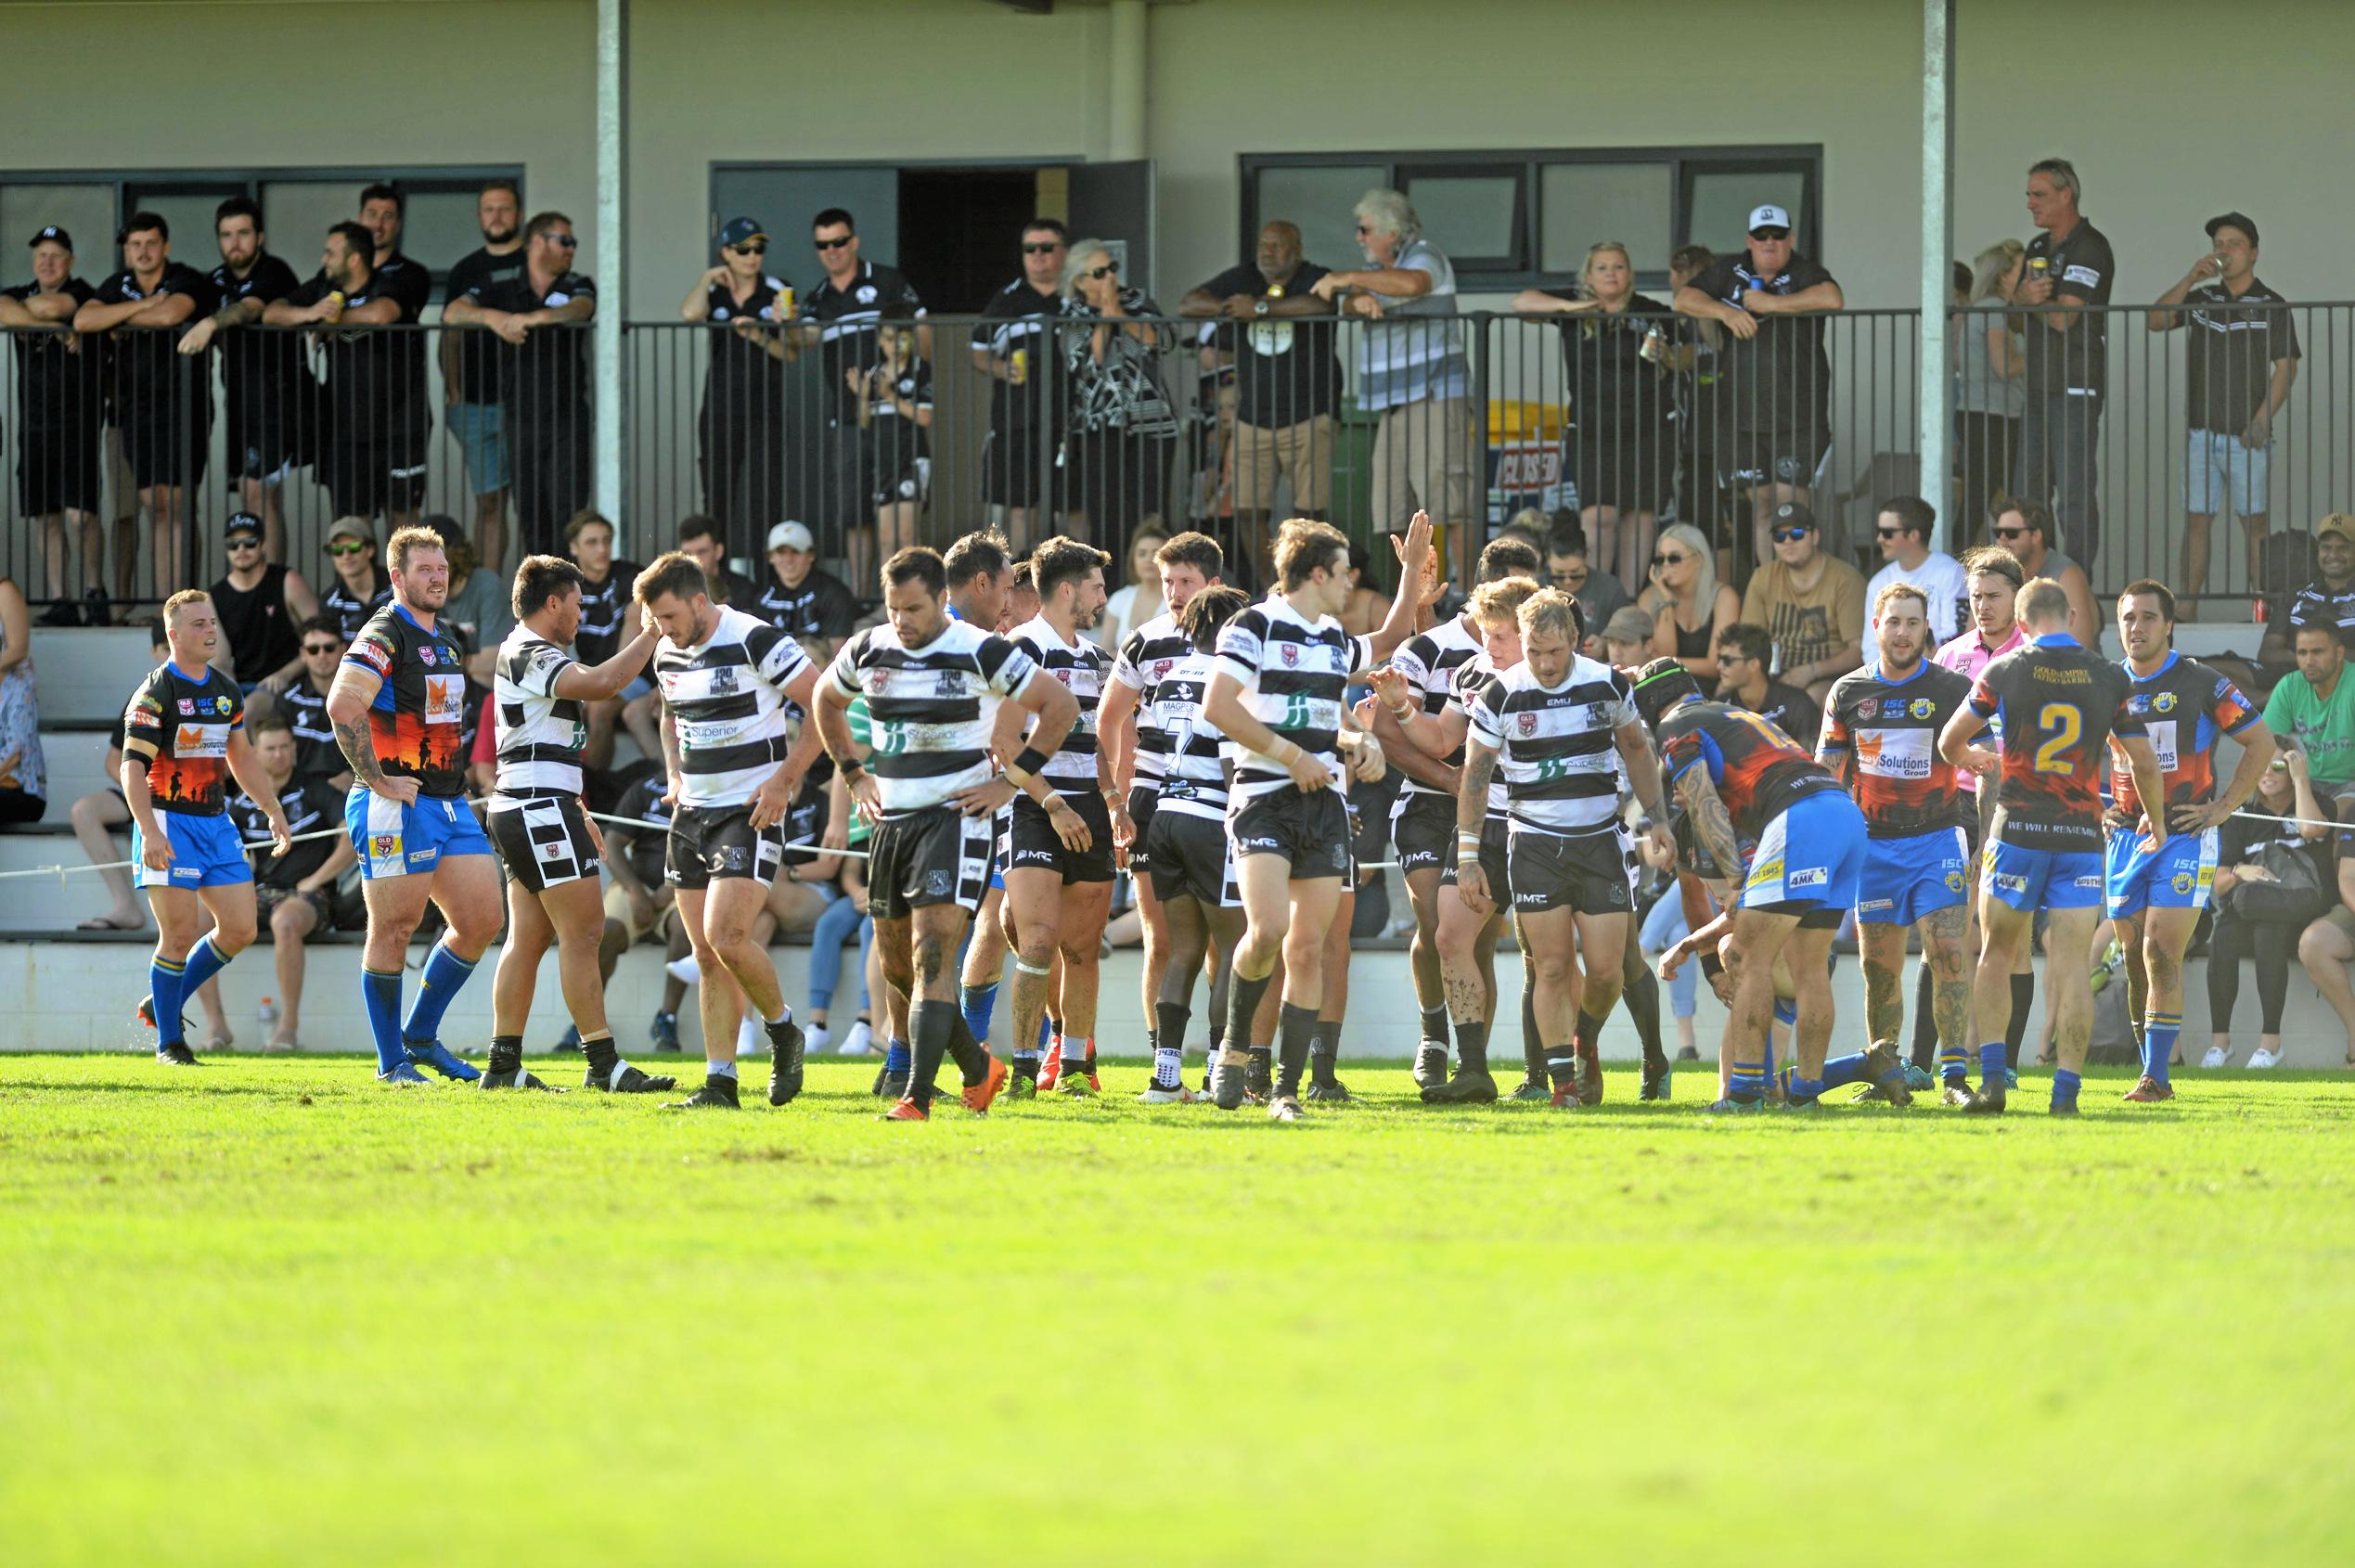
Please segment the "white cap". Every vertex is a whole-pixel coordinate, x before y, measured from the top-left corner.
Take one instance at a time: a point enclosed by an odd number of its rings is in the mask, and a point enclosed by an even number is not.
[[[795,521],[785,521],[774,525],[767,535],[766,547],[769,551],[784,548],[805,553],[813,551],[815,547],[814,536],[806,525]]]
[[[1787,230],[1793,227],[1789,213],[1783,207],[1772,204],[1763,204],[1751,211],[1746,227],[1747,232],[1754,233],[1761,227],[1781,227]]]

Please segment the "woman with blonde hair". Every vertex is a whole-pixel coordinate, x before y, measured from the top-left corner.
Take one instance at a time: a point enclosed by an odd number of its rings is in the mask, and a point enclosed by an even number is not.
[[[1655,515],[1670,483],[1674,450],[1669,421],[1673,393],[1658,362],[1672,323],[1669,305],[1636,292],[1632,258],[1624,243],[1605,240],[1589,247],[1574,292],[1524,289],[1512,303],[1521,315],[1571,316],[1563,326],[1571,426],[1565,433],[1565,470],[1576,488],[1580,515],[1598,563],[1631,583],[1652,550]],[[1651,354],[1645,353],[1646,337],[1657,328],[1663,337]]]
[[[1662,530],[1650,561],[1649,584],[1641,602],[1655,610],[1653,656],[1677,659],[1707,688],[1718,677],[1715,649],[1718,637],[1739,620],[1742,600],[1734,589],[1718,579],[1715,554],[1698,528],[1679,522]]]
[[[1988,521],[1988,509],[2013,472],[2025,405],[2025,351],[2022,318],[2015,313],[1974,312],[1969,307],[1990,299],[2007,299],[2014,287],[2026,252],[2020,241],[2007,238],[1980,251],[1969,268],[1957,262],[1954,272],[1957,314],[1950,326],[1949,353],[1956,375],[1956,451],[1962,521],[1955,536],[1968,538]]]

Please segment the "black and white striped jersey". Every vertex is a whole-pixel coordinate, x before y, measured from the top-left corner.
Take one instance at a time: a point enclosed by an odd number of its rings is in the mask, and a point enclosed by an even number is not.
[[[988,752],[998,701],[1022,696],[1039,669],[1035,661],[1010,640],[952,618],[936,637],[919,648],[907,649],[889,623],[865,629],[849,639],[825,676],[844,698],[864,694],[868,701],[871,751],[868,765],[876,779],[886,816],[900,816],[937,806],[952,796],[991,779],[998,772]]]
[[[1046,673],[1064,685],[1077,700],[1079,715],[1057,752],[1049,758],[1040,772],[1049,784],[1062,792],[1077,796],[1100,792],[1102,787],[1099,778],[1097,713],[1104,679],[1112,665],[1109,654],[1092,639],[1066,642],[1043,614],[1012,630],[1010,640]]]
[[[555,687],[562,673],[575,664],[572,655],[519,623],[497,649],[494,676],[497,794],[516,798],[554,793],[577,794],[584,789],[580,752],[586,738],[585,705],[578,700],[556,697]]]
[[[1391,654],[1388,666],[1404,675],[1424,714],[1436,716],[1448,705],[1452,678],[1457,670],[1482,654],[1484,645],[1475,631],[1466,627],[1464,616],[1457,616],[1409,638]],[[1403,774],[1402,791],[1408,795],[1436,795],[1444,792]],[[1460,768],[1464,759],[1461,745],[1444,760],[1447,765]]]
[[[1485,649],[1457,666],[1450,674],[1445,711],[1462,713],[1469,725],[1472,707],[1487,686],[1501,677],[1502,673]],[[1491,778],[1487,792],[1486,818],[1499,822],[1507,818],[1509,803],[1506,785],[1500,770]],[[1462,752],[1461,746],[1455,755],[1455,765],[1461,765]]]
[[[1337,785],[1346,785],[1336,750],[1348,678],[1371,663],[1370,640],[1350,636],[1329,615],[1306,621],[1279,594],[1240,612],[1220,633],[1216,649],[1220,666],[1242,681],[1245,710],[1282,739],[1292,741],[1325,764]],[[1246,750],[1240,741],[1228,741],[1229,753],[1237,764],[1233,788],[1237,799],[1246,801],[1292,785],[1290,771],[1272,757]]]
[[[1174,615],[1165,612],[1136,627],[1124,644],[1108,677],[1138,693],[1133,782],[1140,787],[1155,788],[1167,771],[1173,745],[1171,733],[1156,716],[1158,685],[1181,662],[1195,655],[1190,639],[1178,631]],[[1201,696],[1198,690],[1191,700],[1198,704]]]
[[[811,663],[799,643],[766,622],[732,607],[717,607],[709,636],[694,647],[681,648],[666,636],[659,644],[653,661],[655,678],[675,723],[681,756],[682,786],[678,805],[703,807],[741,805],[774,772],[790,749],[793,729],[784,691]]]
[[[1202,700],[1220,664],[1216,656],[1190,650],[1152,682],[1151,720],[1169,740],[1155,809],[1221,819],[1227,814],[1228,795],[1221,734],[1201,712]],[[1148,711],[1139,709],[1140,728]]]
[[[1526,663],[1516,665],[1485,686],[1470,703],[1472,739],[1500,754],[1499,769],[1506,783],[1510,816],[1515,824],[1558,834],[1582,834],[1616,827],[1621,777],[1615,731],[1638,720],[1628,680],[1612,666],[1576,655],[1562,686],[1551,689],[1539,685]]]

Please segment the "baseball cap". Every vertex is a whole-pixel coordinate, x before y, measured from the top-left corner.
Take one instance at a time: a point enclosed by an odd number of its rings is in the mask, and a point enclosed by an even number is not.
[[[1746,227],[1748,233],[1755,234],[1763,227],[1779,227],[1789,231],[1793,226],[1791,218],[1786,209],[1771,203],[1757,206],[1751,211]]]
[[[225,524],[224,532],[225,537],[240,533],[250,533],[259,536],[264,533],[264,526],[262,519],[252,512],[240,510],[230,514]]]
[[[373,544],[375,539],[372,524],[366,519],[348,516],[335,520],[327,535],[327,542],[330,544],[340,538],[352,538]]]
[[[1769,517],[1769,528],[1815,528],[1818,523],[1808,505],[1796,502],[1784,502],[1776,507]]]
[[[2317,538],[2336,534],[2351,544],[2355,544],[2355,514],[2336,512],[2324,515],[2315,525],[2313,532]]]
[[[787,521],[774,524],[767,536],[766,550],[773,551],[782,548],[804,553],[814,551],[815,546],[814,536],[806,525],[798,521]]]
[[[766,240],[768,237],[758,223],[750,217],[740,216],[727,221],[720,230],[720,243],[724,246],[736,246],[756,239]]]
[[[1603,629],[1602,635],[1606,640],[1637,643],[1648,642],[1654,634],[1655,624],[1652,615],[1634,605],[1624,605],[1613,613]]]
[[[2260,244],[2258,228],[2254,222],[2245,214],[2237,212],[2229,212],[2209,219],[2204,226],[2207,236],[2213,241],[2220,227],[2231,226],[2246,234],[2252,248]]]
[[[33,235],[29,242],[29,247],[46,242],[55,242],[71,253],[74,249],[70,234],[62,227],[54,225],[42,227]]]

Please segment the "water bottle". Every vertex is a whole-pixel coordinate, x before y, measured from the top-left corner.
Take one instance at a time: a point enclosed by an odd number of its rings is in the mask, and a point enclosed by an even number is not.
[[[279,1011],[273,996],[265,996],[261,999],[257,1013],[257,1021],[264,1041],[270,1038],[279,1017]]]

